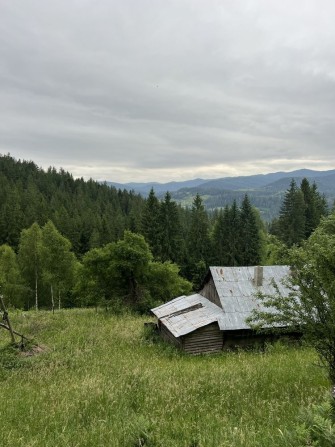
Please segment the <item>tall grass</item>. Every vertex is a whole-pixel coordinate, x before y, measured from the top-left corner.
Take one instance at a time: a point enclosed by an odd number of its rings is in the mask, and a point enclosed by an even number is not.
[[[127,315],[115,316],[91,310],[65,310],[53,314],[45,312],[18,313],[12,318],[15,327],[27,335],[32,335],[46,348],[43,353],[30,357],[19,356],[6,347],[7,340],[5,331],[0,332],[0,445],[15,447],[92,447],[99,446],[126,447],[145,446],[166,447],[285,446],[281,432],[292,427],[300,407],[316,403],[328,387],[324,372],[317,366],[315,354],[308,349],[275,345],[264,352],[246,352],[224,353],[213,356],[187,356],[162,343],[146,339],[143,324],[148,318]]]

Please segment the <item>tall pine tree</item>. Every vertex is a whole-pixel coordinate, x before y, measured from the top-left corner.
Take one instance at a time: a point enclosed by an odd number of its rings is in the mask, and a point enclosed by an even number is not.
[[[258,265],[261,260],[261,245],[260,230],[256,219],[255,212],[252,207],[249,200],[248,195],[245,195],[244,199],[242,203],[240,214],[240,239],[239,264],[244,266],[253,265]]]
[[[171,198],[171,194],[167,192],[164,199],[160,206],[159,221],[159,229],[160,251],[160,259],[163,261],[167,261],[178,262],[180,258],[181,248],[182,243],[180,234],[181,234],[178,209],[177,205]]]
[[[153,188],[151,188],[148,198],[146,199],[142,215],[142,221],[141,219],[142,227],[142,232],[148,244],[155,259],[158,259],[161,253],[160,238],[160,203],[156,196]]]
[[[196,286],[199,286],[207,270],[208,266],[210,246],[209,229],[208,217],[203,205],[202,200],[199,194],[194,197],[191,213],[191,220],[187,243],[189,262],[189,277]]]
[[[296,244],[300,244],[305,237],[305,226],[306,224],[304,196],[301,190],[297,187],[296,182],[292,179],[290,186],[286,193],[282,204],[278,221],[279,238],[289,247],[290,247]]]

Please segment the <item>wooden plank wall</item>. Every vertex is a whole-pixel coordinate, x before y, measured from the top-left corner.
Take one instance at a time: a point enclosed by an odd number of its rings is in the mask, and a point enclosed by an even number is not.
[[[203,354],[219,352],[222,350],[223,344],[223,334],[220,330],[218,325],[216,322],[203,327],[198,329],[182,337],[182,346],[185,352],[192,354]]]
[[[209,280],[206,284],[205,284],[203,288],[200,292],[200,294],[215,304],[220,307],[222,307],[214,282],[213,278],[211,276]]]
[[[166,341],[171,343],[178,347],[181,347],[181,342],[180,338],[176,338],[166,327],[165,325],[160,322],[159,323],[159,330],[163,339]]]

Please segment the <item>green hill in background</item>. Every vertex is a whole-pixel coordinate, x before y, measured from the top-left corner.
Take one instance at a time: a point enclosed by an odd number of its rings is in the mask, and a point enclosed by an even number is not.
[[[158,197],[162,196],[167,190],[171,192],[172,198],[184,206],[191,206],[194,196],[198,193],[203,198],[204,204],[207,209],[211,209],[220,208],[232,204],[235,199],[239,205],[247,192],[252,204],[260,210],[261,216],[264,220],[269,221],[278,216],[281,203],[285,192],[288,188],[292,179],[298,184],[306,177],[311,184],[315,182],[320,193],[325,195],[325,196],[330,207],[335,199],[335,170],[320,171],[304,169],[288,172],[279,172],[247,176],[230,177],[210,180],[198,179],[183,182],[159,183],[149,183],[111,184],[127,190],[132,190],[146,196],[153,187]]]

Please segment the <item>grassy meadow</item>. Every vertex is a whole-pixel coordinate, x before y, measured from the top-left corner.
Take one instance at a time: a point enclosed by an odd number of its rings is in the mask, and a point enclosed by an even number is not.
[[[33,336],[38,343],[44,347],[44,352],[33,356],[16,355],[8,346],[8,333],[0,329],[0,445],[15,447],[91,447],[99,446],[124,447],[144,446],[149,447],[199,447],[284,446],[285,442],[281,433],[293,426],[300,408],[322,400],[329,386],[324,373],[318,366],[315,354],[307,348],[289,347],[278,344],[268,348],[265,352],[238,352],[209,356],[188,356],[163,343],[150,339],[146,336],[143,323],[151,318],[127,315],[115,316],[102,311],[86,310],[60,310],[53,315],[49,312],[20,312],[11,314],[14,328],[28,336]]]

